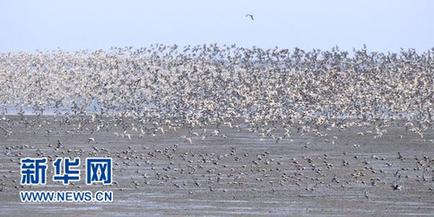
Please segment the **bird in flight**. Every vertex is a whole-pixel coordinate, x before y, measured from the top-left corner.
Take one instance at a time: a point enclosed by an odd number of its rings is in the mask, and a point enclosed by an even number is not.
[[[251,14],[247,14],[244,16],[249,17],[253,22],[254,20],[254,16]]]

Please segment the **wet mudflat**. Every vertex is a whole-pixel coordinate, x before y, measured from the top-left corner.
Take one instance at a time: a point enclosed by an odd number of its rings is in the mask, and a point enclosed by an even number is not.
[[[48,118],[43,126],[30,126],[14,120],[7,125],[3,123],[2,127],[13,132],[9,136],[0,135],[0,216],[189,216],[373,216],[434,216],[434,131],[425,132],[423,138],[400,127],[392,128],[376,139],[367,129],[357,128],[327,131],[328,136],[294,134],[291,138],[279,140],[253,133],[245,129],[220,128],[216,134],[214,128],[202,129],[180,129],[159,134],[142,136],[133,131],[125,133],[114,127],[96,132],[84,128],[77,130],[74,124],[61,126]],[[84,158],[90,156],[109,156],[113,158],[114,185],[110,186],[93,185],[88,187],[84,183],[84,164],[81,172],[82,180],[76,184],[67,186],[51,181],[52,166],[49,170],[47,186],[20,186],[19,161],[21,157],[48,157],[50,167],[53,159],[57,156]],[[23,190],[89,190],[93,192],[100,190],[110,190],[114,192],[114,203],[21,203],[18,192]]]

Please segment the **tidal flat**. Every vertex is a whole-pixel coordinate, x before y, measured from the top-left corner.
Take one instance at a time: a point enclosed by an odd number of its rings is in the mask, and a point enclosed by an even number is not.
[[[306,133],[294,133],[291,137],[278,140],[242,128],[212,127],[202,129],[184,128],[168,131],[163,134],[143,134],[132,131],[127,134],[119,134],[116,127],[93,132],[92,126],[83,126],[77,131],[77,122],[61,123],[51,116],[38,121],[33,117],[26,117],[26,121],[19,121],[16,116],[7,116],[8,122],[1,122],[3,128],[12,133],[0,133],[0,210],[1,216],[169,216],[384,216],[431,216],[434,212],[434,132],[431,128],[421,136],[402,127],[391,127],[380,138],[373,135],[369,128],[354,127],[341,130],[330,129],[324,137]],[[113,184],[109,186],[95,185],[88,186],[84,184],[84,164],[81,170],[82,181],[66,186],[48,179],[46,186],[20,186],[20,157],[47,157],[50,165],[55,157],[79,157],[83,159],[90,156],[113,157]],[[24,190],[39,190],[62,191],[67,190],[114,191],[113,203],[21,203],[18,192]],[[49,168],[49,178],[53,174]]]

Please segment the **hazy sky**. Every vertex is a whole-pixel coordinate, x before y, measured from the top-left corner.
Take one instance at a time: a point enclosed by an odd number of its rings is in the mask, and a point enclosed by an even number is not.
[[[300,47],[306,49],[318,48],[327,50],[336,44],[343,49],[361,48],[364,43],[372,50],[389,51],[397,51],[401,48],[414,48],[421,51],[434,47],[434,1],[426,0],[362,0],[358,1],[342,0],[302,0],[298,1],[272,0],[217,0],[213,1],[201,0],[157,0],[153,1],[125,0],[0,0],[0,52],[17,51],[33,51],[37,49],[57,49],[72,50],[108,48],[112,46],[131,46],[140,47],[155,43],[180,44],[222,43],[230,44],[235,43],[242,46],[255,46],[266,48],[277,46],[288,48]],[[254,14],[255,21],[244,16],[248,13]]]

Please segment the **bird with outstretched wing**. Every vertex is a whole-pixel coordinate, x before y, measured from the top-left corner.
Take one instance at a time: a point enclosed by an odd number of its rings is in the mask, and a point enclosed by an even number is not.
[[[249,17],[253,22],[254,20],[254,16],[251,14],[247,14],[244,16]]]

